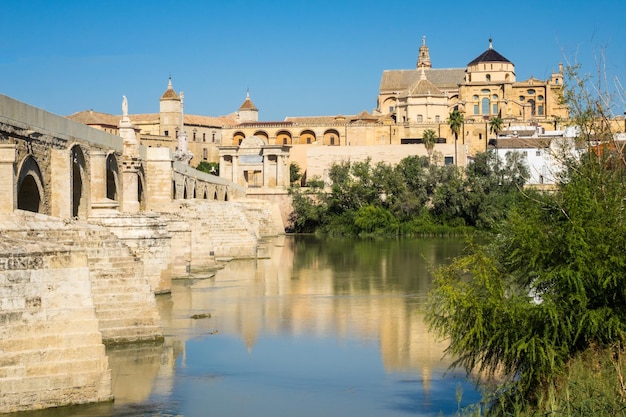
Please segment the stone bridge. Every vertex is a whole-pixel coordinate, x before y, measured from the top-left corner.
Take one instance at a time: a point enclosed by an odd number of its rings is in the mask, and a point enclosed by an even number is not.
[[[218,177],[197,171],[184,163],[175,161],[170,149],[140,147],[134,128],[125,115],[120,122],[120,136],[109,134],[0,95],[0,296],[0,413],[112,400],[111,378],[105,345],[163,340],[155,294],[169,292],[172,277],[207,276],[209,270],[219,267],[219,258],[256,257],[259,253],[259,239],[284,232],[280,209],[267,201],[247,199],[243,187]]]
[[[129,120],[120,120],[121,137],[97,130],[0,95],[0,172],[4,198],[0,204],[3,213],[18,209],[41,213],[61,218],[74,218],[86,220],[102,209],[112,209],[128,213],[158,210],[163,203],[176,199],[189,199],[194,198],[224,201],[245,196],[245,190],[241,187],[218,177],[197,171],[182,163],[173,163],[169,149],[139,147],[134,129]]]

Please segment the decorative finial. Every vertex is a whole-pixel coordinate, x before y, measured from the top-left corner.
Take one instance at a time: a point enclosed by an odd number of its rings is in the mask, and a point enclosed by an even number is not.
[[[423,35],[422,40],[422,45],[425,46],[426,46],[426,37],[427,36]]]
[[[122,111],[123,117],[127,117],[128,115],[128,103],[127,99],[125,95],[123,95],[122,106]]]
[[[492,39],[490,36],[489,41],[489,49],[493,49],[492,43]]]

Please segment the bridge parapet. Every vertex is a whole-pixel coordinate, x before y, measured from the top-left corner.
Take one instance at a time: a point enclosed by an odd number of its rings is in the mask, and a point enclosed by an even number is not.
[[[238,199],[246,197],[246,191],[244,187],[217,176],[196,170],[188,165],[180,162],[173,162],[173,175],[175,187],[174,199],[187,199],[192,198],[225,201],[232,199]]]

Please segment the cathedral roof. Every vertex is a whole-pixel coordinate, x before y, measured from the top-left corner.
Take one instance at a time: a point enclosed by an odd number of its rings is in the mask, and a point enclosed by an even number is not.
[[[421,69],[414,69],[410,70],[384,70],[379,88],[381,92],[391,91],[395,91],[399,92],[407,89],[417,81],[419,81],[421,76]],[[440,90],[454,90],[458,89],[458,85],[464,82],[466,68],[450,68],[448,69],[425,69],[425,73],[428,80]]]
[[[468,66],[474,65],[479,63],[488,62],[502,62],[511,63],[511,62],[495,50],[493,49],[492,45],[492,41],[493,40],[489,39],[489,48],[469,63]]]
[[[437,86],[435,86],[432,82],[428,80],[425,74],[425,71],[419,70],[421,74],[419,79],[409,86],[409,88],[402,93],[401,96],[415,96],[438,95],[445,95]]]

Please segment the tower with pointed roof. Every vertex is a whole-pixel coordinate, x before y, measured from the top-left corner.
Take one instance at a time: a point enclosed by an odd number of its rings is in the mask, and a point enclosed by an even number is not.
[[[254,122],[258,122],[258,108],[254,104],[250,98],[249,89],[246,94],[246,98],[240,107],[238,113],[238,123]]]
[[[180,97],[173,88],[171,76],[169,77],[167,90],[162,95],[160,99],[160,108],[159,115],[160,121],[159,134],[171,137],[173,140],[177,138],[177,133],[182,123],[182,103]]]
[[[416,68],[419,69],[423,68],[428,69],[432,68],[432,65],[429,54],[429,49],[426,45],[426,38],[424,35],[422,38],[422,44],[419,49],[418,59],[416,64]]]

